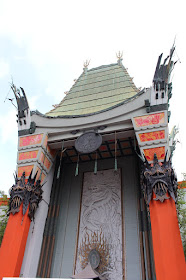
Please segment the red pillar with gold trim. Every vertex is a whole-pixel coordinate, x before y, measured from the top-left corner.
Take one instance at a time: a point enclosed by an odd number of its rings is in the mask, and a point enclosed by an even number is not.
[[[173,58],[173,54],[175,50],[174,44],[167,58],[161,64],[162,54],[159,57],[153,79],[152,87],[149,88],[150,96],[145,101],[145,109],[141,115],[134,116],[132,120],[134,127],[141,154],[145,156],[145,160],[142,165],[142,173],[141,181],[146,203],[149,208],[150,212],[151,227],[156,275],[157,280],[186,280],[186,269],[185,260],[178,223],[176,207],[175,203],[176,199],[177,181],[172,168],[170,160],[166,161],[166,155],[171,156],[175,146],[175,136],[177,132],[176,126],[174,127],[169,137],[168,122],[170,115],[168,111],[169,101],[172,95],[172,83],[170,83],[170,78],[174,63]]]
[[[49,172],[55,159],[55,152],[48,147],[48,137],[46,133],[35,133],[36,125],[33,121],[31,121],[29,105],[23,88],[18,89],[12,82],[11,88],[14,93],[18,109],[18,133],[19,137],[18,142],[18,162],[16,180],[15,185],[11,188],[10,201],[10,215],[0,250],[0,278],[7,276],[8,277],[18,277],[20,273],[22,263],[28,234],[30,225],[30,221],[34,216],[37,207],[42,197],[41,184]]]
[[[27,214],[28,214],[28,208],[24,217],[23,218],[22,210],[22,206],[21,204],[20,211],[21,212],[14,214],[16,215],[10,214],[10,215],[5,232],[1,246],[0,251],[0,280],[4,277],[19,277],[22,263],[26,244],[28,234],[30,226],[30,219]]]
[[[175,202],[176,198],[177,182],[171,164],[170,160],[159,163],[155,153],[153,164],[149,164],[147,160],[143,163],[142,174],[142,180],[141,180],[146,202],[149,206],[153,246],[156,277],[157,280],[186,280],[186,266],[184,253],[181,238],[178,222],[176,207]]]
[[[172,279],[177,280],[186,280],[186,267],[184,253],[180,233],[177,216],[176,208],[174,200],[170,196],[170,199],[165,199],[163,203],[158,200],[151,200],[149,205],[150,209],[150,214],[152,235],[154,255],[156,274],[156,280],[168,280]]]
[[[42,192],[40,183],[43,182],[51,168],[55,157],[55,151],[52,151],[47,145],[48,135],[40,134],[36,134],[34,135],[28,135],[19,137],[18,152],[18,164],[16,181],[11,190],[12,194],[10,199],[11,207],[10,215],[0,250],[0,279],[3,277],[19,277],[28,235],[30,225],[30,221],[33,217],[36,209],[41,199]]]
[[[4,235],[0,250],[0,280],[4,277],[19,277],[20,273],[26,245],[31,220],[34,218],[35,212],[42,197],[42,187],[40,183],[40,179],[36,181],[37,173],[35,175],[32,179],[32,170],[27,181],[24,171],[20,179],[16,175],[15,181],[15,185],[12,186],[10,193],[10,207],[9,211],[10,215]]]

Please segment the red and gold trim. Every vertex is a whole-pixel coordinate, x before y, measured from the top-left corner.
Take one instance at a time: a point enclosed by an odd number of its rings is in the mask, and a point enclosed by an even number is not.
[[[34,167],[34,165],[28,165],[26,166],[18,166],[18,178],[22,178],[21,177],[23,173],[24,171],[25,173],[25,177],[28,178],[31,172]]]
[[[141,133],[139,134],[139,138],[141,142],[152,141],[161,139],[165,139],[165,130],[161,130],[157,131],[149,132]]]
[[[42,163],[47,169],[48,170],[49,170],[51,166],[51,162],[50,161],[43,152],[41,152],[40,159],[40,160]]]
[[[40,177],[41,174],[41,184],[43,182],[46,176],[44,172],[42,170],[41,172],[41,168],[37,166],[36,168],[36,172],[38,172],[36,178],[36,182]],[[40,173],[42,172],[42,174]]]
[[[156,125],[165,123],[165,113],[163,112],[160,113],[152,114],[136,117],[135,116],[134,120],[136,127],[140,128],[141,127]]]
[[[154,154],[156,154],[159,161],[160,159],[161,161],[164,160],[165,156],[165,146],[161,146],[163,147],[159,147],[144,149],[144,154],[146,158],[149,162],[152,162],[154,158]]]
[[[20,161],[30,159],[36,159],[38,154],[38,150],[34,150],[34,151],[23,152],[19,153],[18,160]]]
[[[47,144],[48,144],[48,135],[42,133],[40,134],[30,135],[22,137],[19,138],[19,142],[18,161],[18,177],[20,178],[23,172],[27,173],[24,175],[28,178],[30,172],[33,168],[33,175],[36,171],[38,167],[46,172],[44,173],[48,173],[50,170],[54,161],[56,155],[56,151],[51,149]]]
[[[34,135],[21,137],[19,139],[19,146],[20,148],[25,147],[34,146],[40,144],[41,144],[43,138],[43,134],[38,134]]]

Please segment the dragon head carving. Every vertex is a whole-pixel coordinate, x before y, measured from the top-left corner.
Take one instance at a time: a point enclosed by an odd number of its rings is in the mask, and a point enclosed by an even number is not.
[[[154,154],[154,158],[153,163],[152,165],[149,164],[146,158],[145,157],[145,162],[143,162],[141,175],[141,185],[145,198],[147,204],[148,206],[150,202],[152,197],[153,192],[154,192],[156,196],[153,200],[159,200],[162,202],[166,199],[167,199],[171,198],[166,195],[167,191],[171,197],[176,201],[177,195],[177,180],[176,176],[172,167],[171,159],[170,158],[167,162],[166,159],[167,154],[166,153],[164,161],[161,165],[158,161],[156,154]]]
[[[33,218],[34,220],[34,215],[40,201],[41,201],[42,197],[42,187],[40,183],[42,181],[38,180],[36,181],[37,172],[35,175],[33,179],[32,178],[32,170],[27,181],[25,178],[25,173],[24,171],[20,179],[19,180],[16,173],[15,180],[15,184],[11,187],[10,192],[10,196],[9,213],[12,213],[13,215],[18,212],[22,203],[23,203],[23,214],[24,216],[26,212],[29,205],[29,210],[28,215],[32,221]]]

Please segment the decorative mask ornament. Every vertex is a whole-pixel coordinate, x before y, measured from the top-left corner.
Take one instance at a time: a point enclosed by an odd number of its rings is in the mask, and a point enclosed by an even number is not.
[[[15,181],[15,185],[12,186],[10,190],[10,196],[9,213],[12,213],[13,215],[18,212],[22,203],[23,203],[23,214],[24,216],[26,212],[29,205],[29,210],[28,215],[32,221],[32,218],[34,221],[34,216],[39,203],[41,201],[42,197],[42,187],[39,180],[36,181],[37,172],[32,180],[31,176],[32,178],[32,170],[26,183],[25,175],[24,171],[20,179],[19,180],[16,173]]]
[[[162,202],[166,199],[167,199],[171,198],[167,196],[167,191],[176,203],[177,193],[177,178],[172,167],[171,158],[167,162],[166,159],[167,154],[166,153],[164,161],[161,165],[158,161],[156,154],[154,154],[154,158],[152,166],[148,163],[147,159],[145,157],[145,162],[143,162],[141,176],[141,185],[147,205],[151,202],[153,191],[156,196],[153,200],[158,200]]]

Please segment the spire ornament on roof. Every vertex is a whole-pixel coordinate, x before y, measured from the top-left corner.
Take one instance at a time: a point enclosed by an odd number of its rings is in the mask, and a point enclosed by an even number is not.
[[[34,121],[31,121],[30,109],[24,89],[22,87],[18,88],[15,85],[12,80],[11,87],[11,88],[14,94],[17,104],[17,114],[18,120],[17,118],[18,128],[18,135],[21,136],[27,134],[31,134],[35,132],[36,126]]]
[[[90,60],[86,60],[83,65],[85,67],[83,68],[84,72],[86,72],[90,63]]]
[[[24,90],[21,86],[20,89],[17,88],[13,82],[12,80],[11,87],[11,88],[15,96],[17,102],[18,112],[18,117],[21,118],[25,117],[25,111],[28,111],[29,107],[25,92],[24,91]],[[21,93],[20,91],[21,88]],[[21,94],[22,91],[22,96]]]
[[[118,65],[121,65],[123,58],[123,52],[118,51],[120,52],[116,53],[116,57],[118,58],[117,63],[118,61]]]

